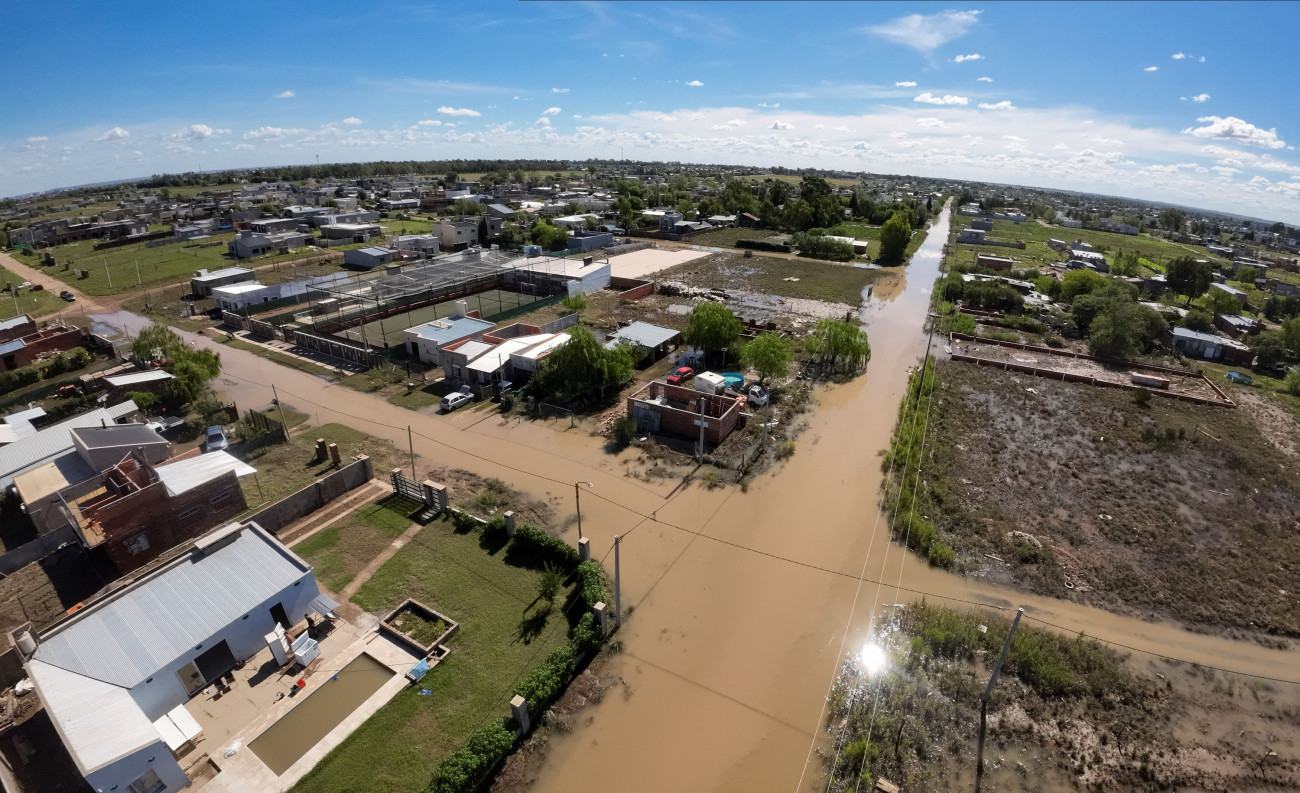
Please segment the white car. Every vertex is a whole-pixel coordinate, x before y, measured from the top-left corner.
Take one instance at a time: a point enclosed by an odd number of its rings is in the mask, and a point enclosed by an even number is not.
[[[752,405],[759,407],[766,405],[768,403],[770,396],[768,391],[760,385],[755,384],[750,386],[747,392],[747,402]]]
[[[471,394],[458,391],[447,396],[441,400],[440,407],[444,413],[448,413],[474,400]]]

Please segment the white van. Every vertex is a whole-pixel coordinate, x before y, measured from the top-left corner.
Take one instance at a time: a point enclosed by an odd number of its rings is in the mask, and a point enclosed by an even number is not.
[[[445,413],[450,412],[467,403],[473,400],[472,394],[457,392],[448,395],[442,399],[440,404],[441,410]]]

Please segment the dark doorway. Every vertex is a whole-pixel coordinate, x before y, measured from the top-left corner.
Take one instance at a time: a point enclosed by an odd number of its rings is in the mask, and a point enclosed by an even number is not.
[[[198,656],[194,661],[204,681],[209,683],[217,679],[235,666],[236,660],[226,641],[223,640]]]
[[[287,630],[293,627],[288,618],[287,613],[282,604],[276,603],[270,609],[270,613],[275,622]]]

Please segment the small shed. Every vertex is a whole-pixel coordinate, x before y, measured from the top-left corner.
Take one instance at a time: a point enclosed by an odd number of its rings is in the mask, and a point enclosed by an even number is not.
[[[635,321],[611,334],[605,346],[612,348],[622,341],[626,341],[648,349],[650,353],[643,362],[647,364],[659,360],[680,343],[681,331],[640,321]]]

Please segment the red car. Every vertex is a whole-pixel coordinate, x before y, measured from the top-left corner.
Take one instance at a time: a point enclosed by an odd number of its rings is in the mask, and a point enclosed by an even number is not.
[[[680,385],[690,380],[695,374],[693,368],[686,366],[682,366],[674,370],[667,378],[668,384]]]

